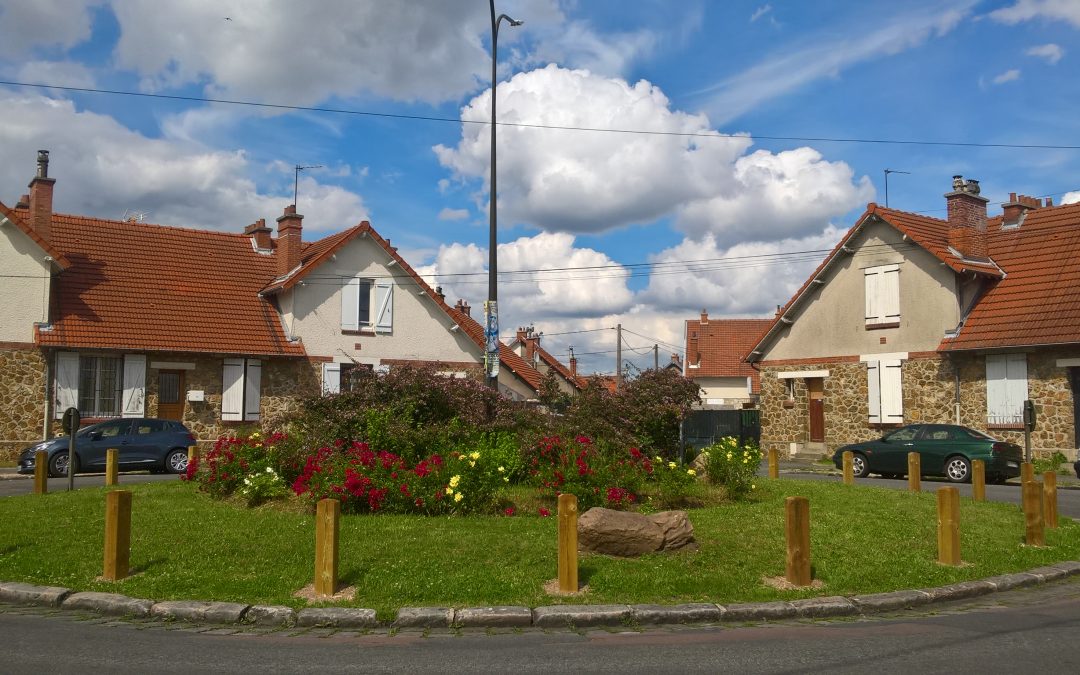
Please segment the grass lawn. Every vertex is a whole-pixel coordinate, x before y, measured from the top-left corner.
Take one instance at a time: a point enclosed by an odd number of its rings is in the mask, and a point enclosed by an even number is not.
[[[341,523],[339,567],[342,581],[358,589],[349,605],[376,608],[384,619],[400,606],[540,605],[558,603],[650,603],[762,601],[824,595],[844,595],[926,587],[1023,570],[1058,561],[1080,558],[1080,523],[1062,517],[1060,529],[1046,531],[1047,548],[1023,547],[1024,518],[1018,506],[961,500],[961,568],[940,567],[936,562],[936,505],[934,493],[912,494],[891,489],[788,480],[761,481],[752,501],[690,510],[700,551],[650,555],[635,559],[582,556],[579,578],[591,588],[584,597],[560,600],[546,597],[541,586],[556,575],[557,519],[528,515],[425,518],[410,516],[344,516]],[[135,574],[116,584],[94,580],[102,573],[105,488],[0,499],[0,580],[64,586],[79,590],[97,590],[155,599],[195,599],[303,606],[292,594],[313,580],[314,516],[271,508],[247,509],[211,499],[179,481],[127,486],[133,493],[131,564]],[[812,566],[825,587],[818,591],[778,591],[762,584],[762,576],[784,576],[784,498],[793,494],[810,499]]]

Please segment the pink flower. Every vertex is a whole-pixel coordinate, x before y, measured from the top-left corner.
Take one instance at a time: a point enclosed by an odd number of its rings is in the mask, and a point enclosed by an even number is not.
[[[512,507],[507,507],[504,511],[504,515],[509,516],[513,516],[515,513],[515,509]]]
[[[551,514],[550,510],[546,508],[542,507],[541,506],[538,510],[539,515],[542,517],[549,517]]]

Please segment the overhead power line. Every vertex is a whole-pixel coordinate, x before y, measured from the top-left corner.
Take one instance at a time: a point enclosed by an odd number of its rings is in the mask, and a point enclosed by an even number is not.
[[[599,127],[498,121],[497,126],[508,127],[605,133],[731,140],[749,138],[763,140],[830,143],[900,145],[1012,149],[1032,149],[1079,150],[1080,145],[1020,143],[982,143],[976,142],[818,136],[790,136],[767,134],[727,134],[718,131],[686,132],[659,130]],[[352,109],[267,103],[243,100],[155,93],[87,87],[78,87],[4,80],[0,80],[0,85],[106,95],[124,96],[201,103],[211,103],[278,110],[297,111],[443,123],[489,125],[488,121],[436,116],[381,112]]]

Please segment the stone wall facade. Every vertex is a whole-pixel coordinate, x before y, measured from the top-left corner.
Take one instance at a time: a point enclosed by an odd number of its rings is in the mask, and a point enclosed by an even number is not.
[[[12,345],[0,348],[0,461],[13,461],[22,449],[42,439],[46,389],[46,362],[40,351],[31,345],[24,347]]]
[[[808,393],[806,379],[793,379],[793,396],[789,397],[787,381],[777,378],[778,373],[829,370],[829,376],[823,379],[825,432],[824,453],[830,455],[838,446],[874,439],[898,425],[869,424],[866,365],[850,357],[832,361],[818,360],[802,364],[761,365],[761,441],[763,449],[775,448],[783,455],[790,454],[793,442],[797,451],[806,449],[809,439]],[[988,425],[985,357],[979,353],[909,359],[903,362],[901,378],[903,391],[904,423],[953,423],[957,422],[956,397],[956,373],[960,376],[959,423],[1023,446],[1024,432],[1021,426],[1001,427]],[[1056,365],[1060,359],[1080,358],[1080,349],[1050,349],[1027,353],[1028,397],[1036,404],[1037,424],[1030,437],[1033,455],[1043,458],[1058,450],[1071,460],[1077,456],[1077,439],[1074,416],[1074,394],[1071,389],[1067,369]]]

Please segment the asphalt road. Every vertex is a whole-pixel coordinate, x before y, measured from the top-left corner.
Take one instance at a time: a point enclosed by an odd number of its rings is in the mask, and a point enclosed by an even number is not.
[[[563,672],[602,673],[865,673],[1080,673],[1080,650],[1076,649],[1077,628],[1080,624],[1080,578],[872,619],[809,622],[785,622],[743,627],[681,627],[628,630],[425,633],[413,632],[365,634],[327,629],[289,629],[267,633],[251,628],[196,627],[156,622],[118,621],[61,611],[0,605],[0,630],[6,647],[0,666],[3,673],[148,673],[218,673],[225,672],[302,673],[366,672],[379,673],[540,673]]]
[[[33,493],[33,480],[32,476],[24,478],[9,475],[0,479],[0,497]],[[175,481],[180,479],[176,474],[127,473],[119,475],[118,479],[119,485],[160,481],[167,480]],[[75,476],[75,488],[90,487],[102,487],[105,483],[105,474],[80,474]],[[47,479],[47,492],[61,492],[67,490],[68,482],[67,477]]]
[[[1062,516],[1080,519],[1080,489],[1067,489],[1058,487],[1058,514]],[[1012,503],[1019,505],[1021,501],[1021,489],[1019,484],[1006,484],[1004,485],[986,485],[986,496],[988,500]],[[781,477],[794,479],[823,481],[841,483],[842,476],[816,472],[793,470],[781,470]],[[876,476],[854,479],[857,485],[871,486],[907,490],[908,483],[906,478],[898,480],[881,478]],[[940,487],[949,486],[958,487],[962,497],[971,497],[971,484],[958,484],[936,479],[924,478],[921,481],[921,491],[926,492],[936,492]]]

